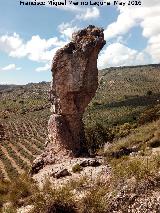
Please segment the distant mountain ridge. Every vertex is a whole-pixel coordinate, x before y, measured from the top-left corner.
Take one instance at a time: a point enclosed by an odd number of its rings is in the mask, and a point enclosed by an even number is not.
[[[11,84],[6,85],[8,84],[4,85],[6,84],[0,84],[0,91],[5,90],[12,89],[10,88],[15,88],[19,85],[12,85],[14,84],[9,85]]]
[[[128,69],[132,68],[130,69],[135,69],[137,70],[139,68],[148,68],[146,69],[151,68],[156,68],[160,69],[160,64],[146,64],[148,65],[143,65],[127,66],[112,67],[101,69],[103,70],[99,70],[99,74],[100,76],[104,74],[105,73],[109,72],[113,70],[123,70]],[[34,85],[48,85],[49,87],[50,82],[42,81],[43,82],[35,83],[28,83],[24,85],[8,84],[0,84],[0,91],[3,90],[12,89],[20,87],[28,87],[28,88]]]

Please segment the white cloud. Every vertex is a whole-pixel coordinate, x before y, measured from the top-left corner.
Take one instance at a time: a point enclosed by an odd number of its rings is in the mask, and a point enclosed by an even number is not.
[[[116,22],[114,22],[108,26],[106,30],[104,30],[104,35],[106,40],[110,39],[116,36],[125,34],[127,32],[136,24],[136,22],[132,17],[132,16],[128,10],[126,9],[127,11],[123,13],[121,13],[118,17]]]
[[[15,50],[21,46],[23,42],[22,41],[22,40],[18,34],[14,33],[12,33],[14,34],[10,36],[8,35],[4,35],[0,37],[0,50],[2,51],[9,52],[11,50]]]
[[[86,21],[85,20],[95,19],[99,18],[100,14],[100,12],[98,8],[96,7],[89,7],[91,8],[87,8],[82,11],[80,15],[79,13],[76,17],[78,19]]]
[[[152,58],[152,62],[159,63],[160,61],[160,0],[142,0],[142,6],[118,6],[119,14],[116,21],[112,23],[106,28],[104,32],[107,42],[113,38],[115,43],[109,45],[100,53],[98,64],[100,68],[104,68],[107,66],[120,66],[136,64],[141,63],[147,63],[146,58],[148,53]],[[63,23],[60,25],[58,27],[60,34],[60,38],[55,37],[48,39],[41,38],[39,35],[33,35],[29,41],[25,41],[17,34],[0,36],[0,50],[5,52],[9,54],[9,56],[19,58],[26,57],[30,60],[38,62],[43,62],[44,66],[35,68],[37,72],[49,70],[49,65],[56,51],[63,46],[71,39],[72,33],[78,30],[78,27],[71,24],[77,19],[84,20],[84,21],[95,18],[99,18],[100,14],[98,7],[80,7],[68,5],[68,8],[64,8],[67,10],[72,10],[76,15],[76,19],[70,23]],[[125,42],[123,39],[123,35],[129,32],[131,34],[131,29],[135,26],[140,26],[142,29],[142,35],[148,40],[147,47],[143,51],[139,52],[137,50],[131,49],[127,47],[127,39]]]
[[[42,72],[47,71],[51,69],[51,65],[49,64],[47,64],[44,66],[36,68],[36,70],[34,71],[38,72]]]
[[[16,69],[17,71],[22,70],[22,67],[17,67]]]
[[[135,26],[140,26],[142,29],[142,36],[146,37],[148,39],[148,43],[146,49],[143,51],[146,51],[152,58],[154,63],[159,63],[160,61],[160,8],[160,1],[158,0],[143,0],[142,2],[142,6],[119,6],[118,9],[120,13],[118,16],[116,21],[112,23],[106,28],[104,32],[106,41],[107,40],[109,40],[115,37],[126,34],[127,33]],[[127,0],[123,0],[126,1],[127,3]]]
[[[16,71],[23,69],[20,67],[16,67],[16,65],[14,64],[10,64],[6,66],[2,68],[1,67],[1,71],[5,71],[18,70]]]
[[[58,28],[58,29],[61,34],[61,38],[65,39],[67,41],[71,39],[72,37],[72,33],[78,30],[79,28],[76,26],[72,26],[72,24],[68,23],[63,23],[59,25]]]
[[[153,62],[154,63],[160,63],[160,34],[156,35],[158,36],[154,36],[149,39],[148,44],[146,50],[148,53],[149,54],[151,55]]]
[[[120,66],[144,64],[146,61],[146,57],[145,53],[141,52],[136,51],[138,50],[131,49],[124,45],[120,43],[112,43],[114,44],[110,44],[107,48],[103,50],[99,56],[98,61],[98,68],[101,69],[108,67],[116,66]]]
[[[35,72],[36,71],[39,72],[48,70],[50,67],[51,62],[57,50],[62,47],[71,39],[72,33],[78,30],[78,29],[75,25],[74,28],[71,24],[67,23],[65,24],[63,23],[58,27],[61,34],[61,40],[56,37],[51,38],[47,39],[42,38],[38,35],[36,35],[32,36],[30,40],[26,41],[23,40],[19,35],[15,33],[12,35],[4,35],[0,36],[0,51],[6,52],[10,57],[18,58],[22,58],[24,57],[30,59],[28,60],[44,63],[44,66],[36,68]],[[7,67],[2,70],[4,70],[8,68],[13,69],[20,70],[20,68],[15,67],[12,63],[12,66]]]
[[[0,85],[7,85],[9,83],[5,82],[0,82]]]
[[[38,35],[34,35],[29,41],[25,42],[22,40],[18,34],[14,33],[14,34],[10,36],[8,35],[4,35],[0,37],[0,50],[5,52],[9,54],[9,56],[17,58],[28,57],[29,60],[40,62],[44,61],[45,62],[52,60],[53,57],[56,51],[56,50],[65,45],[66,42],[60,40],[56,37],[51,38],[47,40],[45,39],[40,38],[40,36]]]
[[[27,41],[27,42],[22,44],[20,47],[15,50],[13,50],[10,52],[10,56],[15,57],[21,58],[22,57],[27,56],[30,60],[39,62],[42,61],[48,61],[52,59],[53,55],[57,49],[64,45],[64,42],[60,41],[59,41],[57,37],[51,38],[47,40],[45,39],[41,39],[39,35],[34,35],[36,36],[32,36],[31,40]]]
[[[13,70],[17,67],[16,66],[15,64],[10,64],[2,68],[3,71]]]
[[[143,36],[148,37],[152,36],[154,34],[160,33],[160,1],[158,0],[151,0],[153,1],[147,0],[143,0],[142,2],[142,6],[118,6],[118,9],[120,13],[118,16],[116,21],[107,26],[107,27],[104,32],[105,34],[105,38],[108,39],[112,38],[118,35],[122,35],[126,33],[133,27],[137,25],[141,26],[143,30]],[[127,0],[123,0],[124,2],[128,2]]]

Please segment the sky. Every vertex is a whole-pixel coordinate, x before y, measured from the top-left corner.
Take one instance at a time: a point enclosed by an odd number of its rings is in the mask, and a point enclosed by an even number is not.
[[[91,3],[97,3],[91,6],[89,0],[78,0],[72,1],[66,0],[66,5],[55,6],[48,2],[58,2],[55,0],[52,1],[44,0],[45,5],[23,5],[22,2],[43,2],[38,0],[21,1],[21,6],[19,0],[0,0],[0,84],[26,84],[32,82],[51,81],[51,73],[50,69],[52,60],[57,50],[62,47],[71,40],[72,33],[91,24],[99,27],[103,27],[106,44],[100,53],[98,59],[98,69],[103,69],[108,67],[123,66],[138,65],[156,63],[160,63],[160,0],[149,0],[133,1],[125,0],[121,1],[107,0],[91,0]],[[111,2],[108,6],[106,4],[98,6],[97,2]],[[87,2],[89,5],[81,6],[79,2]],[[78,2],[79,5],[73,5],[73,2]],[[64,0],[58,0],[62,2]]]

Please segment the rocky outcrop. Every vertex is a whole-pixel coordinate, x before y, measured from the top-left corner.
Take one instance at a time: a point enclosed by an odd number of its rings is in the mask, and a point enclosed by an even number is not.
[[[51,110],[52,114],[49,120],[48,127],[49,136],[48,134],[49,141],[43,154],[42,161],[37,163],[33,165],[32,169],[36,168],[36,164],[43,166],[42,164],[47,164],[50,162],[58,162],[70,158],[89,155],[86,145],[84,130],[82,119],[83,114],[87,106],[95,94],[96,90],[98,86],[98,75],[97,62],[98,54],[105,44],[104,38],[103,29],[95,27],[91,25],[84,29],[77,32],[72,35],[72,41],[61,49],[57,51],[53,59],[52,68],[52,78],[50,98],[52,103]]]

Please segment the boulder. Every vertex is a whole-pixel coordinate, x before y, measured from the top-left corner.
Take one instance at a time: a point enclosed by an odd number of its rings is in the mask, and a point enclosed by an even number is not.
[[[94,167],[100,166],[101,164],[97,159],[93,158],[94,159],[87,159],[81,162],[80,165],[80,166],[85,167],[89,166]]]
[[[49,176],[51,176],[57,179],[67,176],[71,175],[66,168],[65,169],[57,170],[59,171],[55,171]]]

